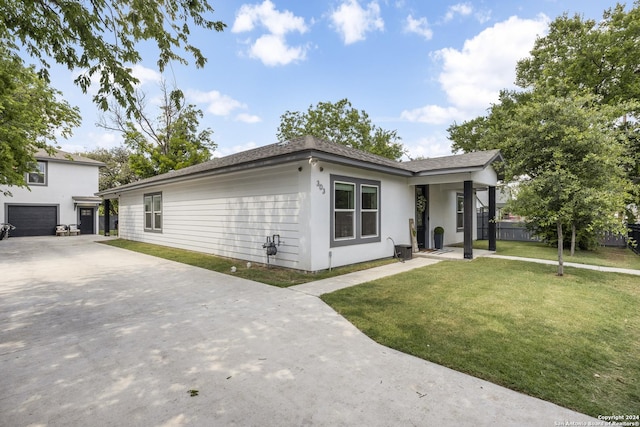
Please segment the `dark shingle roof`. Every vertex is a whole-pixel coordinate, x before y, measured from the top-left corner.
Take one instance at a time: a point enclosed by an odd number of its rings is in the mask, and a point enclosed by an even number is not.
[[[412,176],[421,170],[420,162],[427,162],[434,159],[430,159],[411,162],[399,162],[380,156],[309,136],[305,136],[288,141],[264,146],[208,161],[200,164],[177,170],[97,193],[98,195],[112,194],[123,190],[146,186],[158,183],[200,176],[210,174],[229,172],[241,169],[271,165],[300,160],[312,157],[331,162],[344,164],[406,176]],[[435,162],[431,164],[425,163],[425,167],[446,167],[447,163],[468,164],[474,167],[484,165],[488,157],[495,158],[499,151],[495,150],[490,156],[482,156],[476,153],[448,157],[448,161]],[[458,158],[474,155],[465,161]]]
[[[105,166],[104,163],[90,158],[75,154],[71,154],[60,150],[54,150],[52,154],[50,154],[43,149],[38,149],[34,154],[35,159],[52,161],[65,162],[72,162],[80,164],[90,165],[95,166]]]
[[[417,160],[403,163],[405,168],[415,173],[425,173],[441,171],[446,172],[453,170],[476,168],[484,168],[494,162],[503,160],[499,150],[495,149],[496,150],[481,151],[462,154]]]

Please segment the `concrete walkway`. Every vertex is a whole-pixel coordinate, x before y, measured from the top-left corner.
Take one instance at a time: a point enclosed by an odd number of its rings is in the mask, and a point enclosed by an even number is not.
[[[591,265],[578,263],[564,262],[564,267],[569,267],[599,271],[635,275],[640,275],[640,270],[629,269],[610,267]],[[509,256],[490,254],[489,257],[503,259],[532,262],[537,263],[551,265],[558,265],[558,261],[545,260],[532,258]]]
[[[372,341],[306,289],[282,289],[96,243],[97,236],[10,239],[0,243],[0,426],[255,426],[552,426],[567,422],[585,425],[595,419],[384,347]],[[424,259],[389,265],[387,272],[426,264]],[[383,273],[379,270],[357,280],[367,280]]]

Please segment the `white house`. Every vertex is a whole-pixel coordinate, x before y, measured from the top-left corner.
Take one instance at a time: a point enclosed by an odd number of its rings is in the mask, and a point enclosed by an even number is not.
[[[119,200],[119,234],[121,238],[204,252],[237,259],[266,263],[307,271],[313,271],[392,256],[395,244],[411,244],[410,219],[416,226],[418,244],[426,249],[433,246],[433,228],[441,225],[445,230],[445,243],[465,242],[465,256],[472,257],[471,243],[475,233],[475,189],[492,189],[495,198],[495,186],[498,178],[492,164],[502,159],[498,150],[408,162],[399,162],[314,138],[305,137],[250,150],[97,193],[100,197]]]
[[[54,235],[57,224],[77,224],[81,234],[95,234],[98,230],[98,219],[97,208],[103,200],[95,195],[99,188],[99,168],[105,164],[94,160],[56,150],[52,156],[43,150],[38,150],[34,156],[37,162],[37,167],[34,172],[27,174],[25,178],[29,188],[9,187],[12,196],[0,195],[0,222],[9,222],[17,228],[10,233],[12,237],[23,236]]]

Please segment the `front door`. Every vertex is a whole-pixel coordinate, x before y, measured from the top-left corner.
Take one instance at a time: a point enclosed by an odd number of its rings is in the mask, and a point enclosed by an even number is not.
[[[418,247],[420,249],[425,249],[429,247],[428,242],[428,230],[429,226],[428,201],[429,194],[428,190],[429,186],[418,185],[416,188],[416,228]]]
[[[80,208],[80,219],[79,226],[81,234],[95,234],[94,225],[95,221],[94,220],[94,208]]]

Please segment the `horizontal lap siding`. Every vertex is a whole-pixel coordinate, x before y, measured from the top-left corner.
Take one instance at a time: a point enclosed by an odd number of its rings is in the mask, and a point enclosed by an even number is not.
[[[292,268],[299,268],[299,256],[300,227],[299,222],[300,202],[297,171],[291,172],[280,169],[204,179],[198,181],[164,186],[153,190],[163,192],[163,233],[142,232],[142,192],[134,197],[140,209],[124,209],[125,221],[135,223],[134,240],[139,240],[262,263],[266,262],[265,250],[262,246],[268,236],[279,234],[282,242],[277,255],[269,260],[275,264]],[[127,226],[124,238],[130,232]]]

